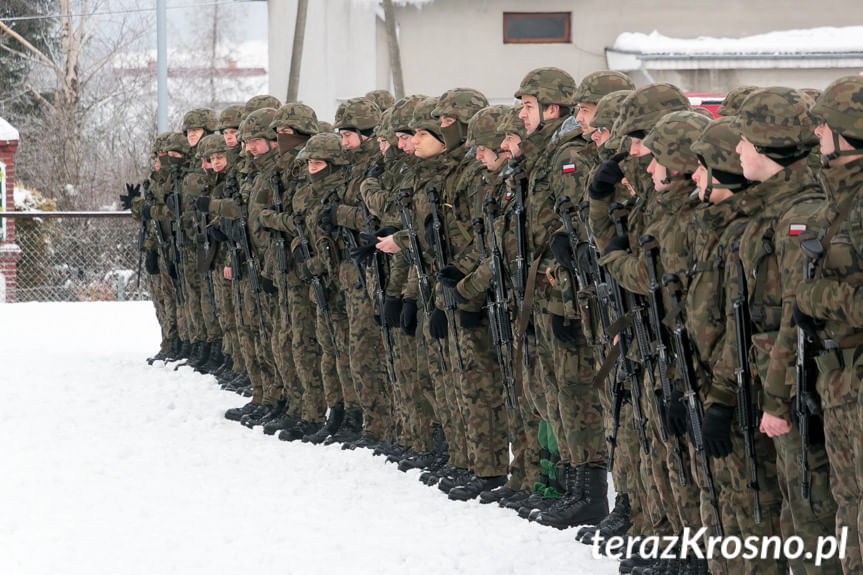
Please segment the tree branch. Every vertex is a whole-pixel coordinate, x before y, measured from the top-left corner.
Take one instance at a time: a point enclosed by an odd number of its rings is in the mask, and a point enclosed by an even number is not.
[[[27,50],[33,54],[40,63],[51,68],[62,78],[64,75],[63,71],[58,67],[56,63],[51,60],[41,51],[1,21],[0,22],[0,30],[6,33],[23,45]]]

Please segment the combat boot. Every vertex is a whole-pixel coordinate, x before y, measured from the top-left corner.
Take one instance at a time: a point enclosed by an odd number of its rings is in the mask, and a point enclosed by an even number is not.
[[[456,467],[447,466],[438,474],[440,478],[437,484],[438,488],[445,493],[449,493],[454,488],[465,485],[476,477],[467,469]]]
[[[217,340],[210,343],[209,358],[202,367],[202,370],[207,373],[215,375],[217,371],[221,368],[224,361],[224,356],[221,349],[222,340]]]
[[[189,359],[192,353],[192,343],[188,341],[182,341],[179,353],[177,359],[180,360],[185,359]]]
[[[504,485],[507,480],[507,475],[498,475],[500,476],[482,477],[474,476],[467,484],[451,489],[448,494],[449,500],[466,501],[478,497],[481,492],[495,488]]]
[[[480,494],[479,499],[480,503],[487,504],[498,502],[513,496],[518,493],[506,485],[502,485],[491,490],[484,491]]]
[[[358,440],[362,432],[362,424],[363,418],[361,409],[353,409],[345,412],[344,422],[339,429],[324,440],[324,445],[330,445],[337,442],[349,442]]]
[[[398,465],[398,469],[403,472],[406,472],[411,469],[422,469],[431,465],[435,460],[436,454],[432,452],[423,452],[401,460]]]
[[[168,362],[174,361],[178,359],[182,348],[182,344],[181,340],[177,336],[171,340],[169,349],[164,356],[163,361]]]
[[[531,495],[529,491],[525,490],[521,490],[514,493],[510,497],[505,497],[497,501],[497,503],[500,507],[504,508],[511,504],[515,505],[519,505]],[[493,493],[496,490],[492,490]]]
[[[163,340],[160,346],[159,352],[146,360],[149,365],[152,365],[156,361],[166,361],[166,359],[169,355],[171,351],[173,345],[174,339],[169,340]]]
[[[321,444],[329,435],[336,433],[341,426],[345,416],[345,412],[343,403],[339,402],[329,409],[326,420],[323,426],[315,432],[302,437],[303,443]]]
[[[561,529],[584,524],[594,525],[598,523],[609,514],[607,495],[608,488],[607,481],[608,471],[604,468],[590,467],[586,465],[582,465],[575,468],[575,476],[572,487],[580,497],[570,505],[558,510],[541,511],[536,520],[541,524]]]
[[[201,342],[197,359],[195,365],[193,365],[194,369],[200,373],[205,374],[209,373],[205,367],[208,362],[213,351],[213,344],[210,342]]]
[[[245,415],[251,412],[262,404],[257,404],[251,401],[241,407],[228,409],[225,413],[225,418],[232,421],[239,421]]]
[[[286,427],[279,432],[278,439],[284,441],[294,441],[303,439],[307,435],[311,435],[323,428],[321,423],[308,422],[300,419],[292,426]]]
[[[381,444],[380,440],[368,433],[363,431],[358,439],[354,441],[346,442],[342,444],[342,450],[354,450],[358,448],[376,448]]]
[[[615,536],[620,536],[625,534],[631,525],[630,517],[631,509],[628,493],[617,493],[615,500],[615,505],[611,512],[593,529],[581,529],[577,535],[576,539],[587,545],[592,545],[597,532],[605,539]]]
[[[298,418],[290,415],[285,412],[278,417],[270,420],[263,424],[263,432],[267,435],[273,435],[278,431],[285,430],[293,427],[301,420]]]
[[[250,383],[249,377],[247,371],[243,370],[242,372],[226,383],[222,387],[227,391],[235,392],[239,389],[244,387]]]
[[[221,383],[226,373],[233,373],[233,361],[231,356],[223,353],[219,350],[222,360],[221,364],[212,373],[220,383]]]
[[[240,421],[241,425],[251,428],[265,423],[274,418],[279,418],[286,408],[287,402],[283,400],[279,400],[273,404],[261,406],[264,408],[250,413],[242,417]]]

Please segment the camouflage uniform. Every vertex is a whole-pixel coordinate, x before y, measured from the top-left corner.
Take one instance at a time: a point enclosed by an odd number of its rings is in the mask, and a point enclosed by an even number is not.
[[[826,445],[831,467],[831,490],[838,506],[835,526],[837,538],[847,527],[848,549],[842,564],[845,573],[856,573],[862,571],[860,528],[863,510],[861,506],[863,459],[863,437],[860,414],[861,351],[863,347],[863,324],[856,310],[855,294],[863,276],[863,262],[860,191],[863,186],[863,152],[860,148],[863,122],[863,84],[857,76],[846,76],[835,81],[825,89],[811,112],[833,132],[834,152],[823,157],[826,163],[821,180],[828,198],[818,218],[828,233],[817,238],[824,246],[824,252],[817,266],[817,279],[797,285],[796,302],[802,312],[824,322],[818,331],[823,350],[815,360],[818,370],[817,390],[821,399]],[[851,139],[852,150],[840,150],[839,135]]]
[[[752,189],[747,210],[750,219],[740,239],[740,256],[746,272],[753,329],[753,368],[762,382],[761,406],[764,412],[791,421],[791,407],[795,378],[796,329],[791,324],[795,288],[802,278],[802,258],[796,237],[801,230],[822,224],[813,214],[824,202],[805,160],[814,141],[813,122],[801,92],[785,88],[755,90],[742,104],[732,126],[764,154],[780,162],[784,168]],[[790,432],[773,438],[777,456],[777,473],[783,496],[781,526],[783,537],[797,535],[803,538],[806,551],[813,553],[817,536],[834,529],[836,506],[829,489],[829,471],[827,455],[823,445],[812,444],[809,451],[811,491],[808,500],[802,498],[800,486],[801,470],[797,457],[800,452],[800,434],[794,427]],[[818,568],[801,558],[790,562],[794,572],[839,572],[838,561],[834,560]]]

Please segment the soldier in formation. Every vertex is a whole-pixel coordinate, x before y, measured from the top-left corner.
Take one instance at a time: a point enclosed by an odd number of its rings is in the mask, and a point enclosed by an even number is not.
[[[283,440],[368,449],[456,499],[499,504],[536,523],[561,529],[583,525],[576,538],[610,554],[609,539],[618,535],[629,547],[649,536],[683,536],[687,529],[721,537],[801,538],[804,554],[755,557],[679,554],[664,559],[636,550],[621,561],[621,573],[862,573],[863,438],[860,395],[863,364],[863,200],[863,79],[842,77],[821,92],[745,85],[728,93],[717,117],[691,106],[683,91],[668,83],[635,86],[624,74],[601,70],[577,82],[565,70],[545,66],[528,72],[514,93],[518,106],[492,106],[478,90],[455,87],[434,98],[416,94],[397,100],[381,89],[341,103],[331,129],[307,106],[256,95],[243,106],[188,111],[179,132],[162,133],[152,142],[152,172],[142,186],[128,186],[121,200],[141,224],[147,279],[163,335],[150,364],[182,362],[249,400],[224,416]],[[846,553],[814,562],[818,537],[831,533],[842,539]],[[614,506],[608,509],[609,474],[615,490]]]

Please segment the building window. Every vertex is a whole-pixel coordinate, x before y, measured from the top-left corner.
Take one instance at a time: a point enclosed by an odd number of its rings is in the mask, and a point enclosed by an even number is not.
[[[551,12],[547,13],[529,12],[504,12],[503,17],[503,29],[504,43],[570,43],[570,34],[571,12]]]

